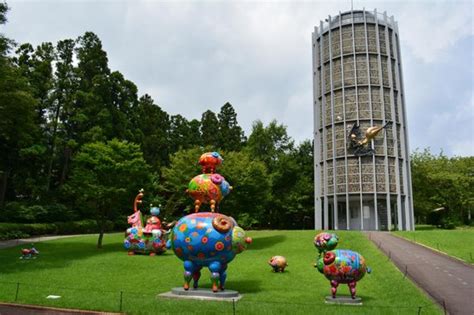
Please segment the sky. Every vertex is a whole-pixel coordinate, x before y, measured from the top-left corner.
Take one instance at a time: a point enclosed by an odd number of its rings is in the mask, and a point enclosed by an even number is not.
[[[8,22],[0,31],[17,42],[36,45],[42,42],[55,42],[68,38],[76,38],[90,30],[98,35],[108,56],[110,69],[119,71],[138,86],[140,95],[149,94],[159,106],[172,115],[180,114],[189,119],[200,119],[203,112],[209,109],[217,113],[225,102],[231,102],[238,115],[238,121],[248,137],[254,121],[261,120],[266,124],[274,119],[287,127],[288,133],[297,143],[313,137],[313,110],[311,33],[320,20],[351,9],[351,1],[167,1],[47,1],[9,1]],[[442,150],[447,156],[474,156],[474,98],[473,94],[474,24],[474,6],[472,1],[371,1],[353,0],[354,9],[378,10],[394,16],[399,28],[410,150],[429,148],[436,154]]]

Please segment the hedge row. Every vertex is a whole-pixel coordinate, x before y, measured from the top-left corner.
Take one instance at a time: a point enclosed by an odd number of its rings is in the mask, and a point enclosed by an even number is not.
[[[79,234],[98,233],[98,227],[95,220],[83,220],[81,221],[60,222],[52,223],[34,223],[30,224],[14,223],[0,223],[0,240],[23,238],[40,235],[56,235]],[[114,223],[111,221],[107,221],[106,227],[106,231],[109,232],[114,230]]]

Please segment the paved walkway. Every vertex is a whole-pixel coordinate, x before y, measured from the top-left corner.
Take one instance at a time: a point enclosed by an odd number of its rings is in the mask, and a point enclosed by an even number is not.
[[[0,249],[2,249],[14,247],[18,245],[35,243],[45,241],[63,238],[67,238],[80,236],[99,235],[97,234],[82,234],[78,235],[62,235],[42,236],[29,238],[0,241]]]
[[[398,237],[394,236],[388,232],[367,232],[369,237],[395,264],[402,272],[407,274],[417,285],[423,289],[437,301],[442,307],[445,306],[448,313],[452,315],[463,314],[474,315],[474,266],[468,265],[448,256],[429,249]]]

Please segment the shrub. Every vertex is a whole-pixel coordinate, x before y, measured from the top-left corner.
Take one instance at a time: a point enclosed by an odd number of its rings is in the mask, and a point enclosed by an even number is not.
[[[57,234],[61,235],[76,234],[85,234],[98,233],[98,226],[95,220],[84,220],[80,221],[59,222],[53,223],[35,223],[31,224],[13,223],[0,223],[0,239],[3,240],[21,238],[32,236]],[[111,221],[107,221],[105,227],[107,232],[114,231],[114,223]]]

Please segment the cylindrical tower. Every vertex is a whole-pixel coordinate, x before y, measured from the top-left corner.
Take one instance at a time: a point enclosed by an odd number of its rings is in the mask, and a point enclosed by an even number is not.
[[[407,126],[397,23],[386,15],[362,10],[353,10],[334,17],[329,16],[312,34],[313,52],[315,190],[315,228],[358,230],[414,230],[414,222]],[[373,126],[385,126],[385,128],[358,151],[354,151],[350,135],[355,127],[363,137],[366,130]]]

